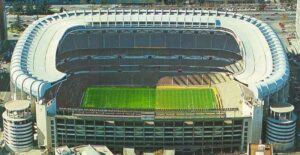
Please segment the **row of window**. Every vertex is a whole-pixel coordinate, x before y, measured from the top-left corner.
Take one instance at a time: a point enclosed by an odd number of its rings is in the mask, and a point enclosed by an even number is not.
[[[219,131],[238,130],[238,131],[243,129],[242,128],[241,126],[234,126],[230,127],[222,126],[214,126],[208,127],[210,126],[192,127],[156,127],[152,126],[154,127],[149,126],[147,127],[125,126],[100,126],[94,125],[96,126],[89,125],[91,126],[78,125],[58,124],[57,123],[57,128],[65,129],[69,129],[74,130],[74,129],[79,130],[96,130],[103,131],[107,130],[109,131],[113,130],[126,131],[148,131],[150,132],[155,131],[159,132],[160,131],[170,132],[177,131]]]
[[[16,121],[12,121],[4,119],[3,120],[3,121],[9,123],[13,125],[19,125],[31,123],[32,121],[33,120],[29,119],[22,121],[18,121],[14,120]]]
[[[189,145],[200,144],[208,145],[217,144],[233,144],[233,143],[237,144],[241,144],[241,139],[237,139],[223,140],[196,140],[198,141],[193,140],[173,139],[166,139],[162,140],[156,139],[113,139],[81,139],[77,138],[77,139],[74,138],[58,137],[57,142],[58,144],[64,142],[86,143],[90,144],[94,142],[97,142],[98,144],[109,143],[119,143],[120,145],[129,144],[136,144],[134,145],[141,144],[149,144],[153,145],[158,144],[166,145],[170,144],[174,145],[179,144],[184,145],[191,144]]]
[[[141,121],[133,122],[127,121],[129,122],[119,121],[107,121],[87,120],[83,120],[65,119],[57,119],[56,122],[58,124],[62,124],[90,125],[94,125],[99,126],[97,125],[104,126],[102,125],[111,126],[153,126],[170,127],[189,126],[194,126],[192,127],[199,126],[224,126],[231,125],[229,126],[239,125],[243,125],[243,120],[235,120],[215,121],[206,121],[200,122],[194,121],[192,125],[185,123],[184,121],[180,122],[163,122],[155,121],[152,123],[145,122]],[[245,126],[248,125],[247,121],[246,123],[245,121]],[[52,124],[54,123],[52,120]]]
[[[131,26],[146,26],[150,27],[155,26],[167,26],[165,27],[172,26],[183,26],[188,27],[195,26],[193,27],[206,26],[215,26],[215,23],[213,22],[200,22],[202,23],[196,22],[164,22],[166,21],[158,22],[154,22],[150,21],[148,22],[140,21],[142,22],[131,21],[133,22],[127,21],[122,22],[118,21],[114,21],[116,22],[93,22],[89,24],[92,25],[93,23],[93,26],[97,25],[113,27],[112,26],[120,27],[127,26],[133,27]]]

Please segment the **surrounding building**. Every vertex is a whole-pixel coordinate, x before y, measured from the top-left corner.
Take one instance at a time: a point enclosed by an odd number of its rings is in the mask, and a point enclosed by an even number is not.
[[[30,108],[30,101],[26,100],[14,100],[16,101],[11,101],[5,104],[5,111],[2,115],[3,119],[4,133],[4,140],[7,147],[14,152],[18,152],[29,151],[33,146],[33,129],[32,116]]]
[[[273,146],[270,144],[258,144],[250,143],[249,145],[248,143],[247,155],[273,155]]]
[[[297,0],[297,4],[296,17],[296,32],[298,37],[300,38],[300,0]]]
[[[124,147],[151,152],[162,149],[169,149],[185,153],[197,153],[201,154],[223,152],[246,152],[248,143],[258,143],[262,137],[262,133],[273,131],[269,128],[264,130],[263,123],[267,123],[273,116],[272,109],[279,112],[277,104],[287,105],[288,91],[289,67],[284,48],[278,37],[269,25],[252,17],[236,13],[217,11],[195,10],[119,10],[78,11],[68,12],[47,16],[38,20],[27,28],[18,42],[14,51],[11,64],[11,92],[13,100],[28,99],[36,110],[33,114],[36,118],[38,137],[38,146],[52,150],[63,145],[76,146],[85,144],[98,145],[105,145],[115,153],[121,153]],[[209,109],[129,109],[125,107],[120,109],[86,108],[82,106],[83,96],[86,89],[92,86],[109,86],[154,87],[166,86],[179,87],[206,87],[216,89],[216,107]],[[279,120],[278,128],[285,127],[285,120]],[[265,139],[271,143],[277,143],[269,139]],[[281,146],[274,145],[274,150]]]
[[[4,0],[0,0],[0,44],[1,46],[1,41],[5,40],[7,39],[6,24],[6,16],[5,9]]]
[[[56,148],[55,151],[55,155],[113,155],[113,154],[106,146],[96,145],[80,145],[82,146],[78,146],[70,148],[67,146],[61,146]]]
[[[294,109],[294,106],[290,104],[272,104],[270,108],[270,111],[269,116],[267,122],[267,126],[266,135],[267,139],[266,142],[269,143],[273,144],[275,152],[276,151],[283,151],[288,150],[292,151],[295,145],[296,120],[296,116],[297,115],[293,114]]]
[[[212,4],[212,3],[216,4],[229,3],[256,3],[263,2],[263,0],[49,0],[47,1],[51,4],[113,4],[132,5],[151,5],[162,4],[166,5],[185,4],[200,4],[207,3]],[[45,0],[36,0],[33,2],[37,3],[41,3]],[[12,3],[12,0],[7,0],[8,3]]]

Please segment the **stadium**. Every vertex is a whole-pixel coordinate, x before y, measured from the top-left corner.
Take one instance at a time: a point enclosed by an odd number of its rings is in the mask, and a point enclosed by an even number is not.
[[[31,107],[36,119],[39,146],[50,149],[64,145],[100,144],[105,145],[114,152],[121,152],[123,148],[134,148],[138,151],[156,151],[162,149],[173,149],[177,152],[205,154],[223,152],[245,152],[248,143],[257,143],[262,139],[267,142],[276,144],[278,151],[293,147],[295,142],[294,129],[284,133],[279,132],[287,120],[292,129],[295,125],[295,116],[289,111],[284,112],[285,120],[281,114],[275,114],[282,112],[277,105],[287,105],[288,91],[289,68],[284,48],[278,37],[268,25],[252,17],[236,13],[216,11],[195,10],[97,10],[68,12],[47,16],[36,21],[27,28],[17,44],[13,54],[11,66],[11,91],[15,100],[26,99],[31,100]],[[262,125],[268,122],[275,122],[275,125]],[[262,133],[268,134],[262,138]],[[271,109],[276,109],[275,113]]]

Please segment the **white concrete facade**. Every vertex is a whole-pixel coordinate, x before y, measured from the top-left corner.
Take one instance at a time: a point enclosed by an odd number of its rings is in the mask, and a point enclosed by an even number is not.
[[[47,117],[47,106],[44,104],[36,104],[36,120],[37,124],[38,142],[38,147],[43,147],[47,148],[51,146],[49,145],[51,141],[50,134],[50,124]]]
[[[82,11],[63,13],[45,17],[35,22],[27,28],[17,44],[12,58],[11,71],[12,82],[15,86],[15,88],[31,96],[32,95],[39,99],[51,87],[68,75],[58,71],[55,66],[56,51],[60,41],[69,30],[74,29],[94,28],[99,29],[105,27],[170,27],[200,29],[206,29],[215,28],[215,22],[220,20],[219,28],[224,28],[232,30],[236,37],[236,39],[244,53],[245,66],[244,70],[241,74],[236,76],[238,80],[249,85],[249,88],[254,92],[255,96],[263,100],[268,99],[272,94],[276,93],[286,86],[289,76],[289,69],[285,50],[275,32],[266,24],[252,17],[247,16],[235,13],[212,11],[193,10],[99,10],[95,11]],[[121,26],[116,24],[121,22]]]
[[[13,96],[17,96],[16,93],[20,92],[21,99],[27,96],[36,98],[38,102],[43,98],[47,90],[63,81],[68,75],[57,70],[56,65],[56,53],[61,42],[68,33],[72,31],[81,30],[119,29],[126,28],[157,28],[205,30],[225,31],[233,35],[240,48],[245,64],[242,72],[234,75],[236,80],[246,85],[253,93],[256,99],[263,101],[267,106],[272,103],[287,102],[288,92],[289,67],[284,48],[277,35],[270,26],[255,18],[237,13],[199,10],[95,10],[93,11],[78,11],[68,12],[47,16],[38,20],[27,28],[17,44],[12,58],[11,69],[11,77]],[[49,121],[47,121],[47,105],[37,105],[37,122],[39,137],[39,146],[43,146],[48,147],[50,138],[49,133]],[[263,110],[262,106],[254,107],[249,107],[251,113],[252,121],[250,130],[254,133],[251,137],[256,141],[261,137]]]
[[[32,116],[30,110],[30,101],[26,101],[22,100],[24,101],[13,101],[9,102],[5,105],[6,110],[2,115],[3,119],[4,131],[4,139],[5,143],[9,148],[15,152],[21,152],[30,150],[33,146],[33,131]]]
[[[273,144],[274,150],[279,152],[284,151],[290,151],[294,148],[295,142],[296,122],[296,117],[294,113],[293,115],[294,106],[289,104],[273,104],[275,105],[271,105],[269,118],[268,116],[267,120],[266,141],[268,143]]]

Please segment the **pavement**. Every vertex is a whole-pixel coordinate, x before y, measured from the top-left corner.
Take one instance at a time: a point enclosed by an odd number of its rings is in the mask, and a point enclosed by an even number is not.
[[[36,20],[40,18],[46,16],[44,15],[36,15],[30,16],[24,15],[20,15],[20,18],[23,24],[23,25],[27,26],[29,25]],[[17,34],[19,33],[13,33],[9,31],[6,31],[9,33],[7,34],[8,40],[18,40],[18,39],[22,34],[23,33]],[[6,20],[7,18],[7,28],[9,28],[11,24],[15,22],[17,18],[17,16],[15,15],[7,15]]]

